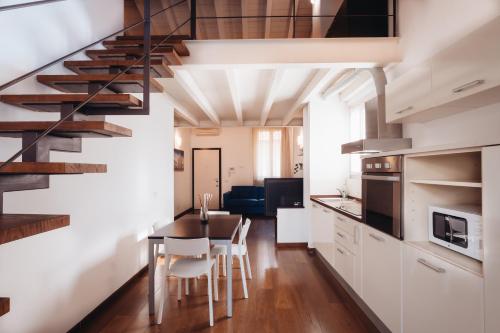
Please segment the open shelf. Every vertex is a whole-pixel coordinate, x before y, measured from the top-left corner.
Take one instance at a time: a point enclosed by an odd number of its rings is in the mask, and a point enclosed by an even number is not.
[[[469,257],[441,246],[428,241],[405,241],[405,243],[411,246],[429,254],[439,258],[451,264],[459,267],[481,277],[483,276],[483,270],[481,262]]]
[[[483,184],[479,181],[461,181],[443,180],[439,180],[419,179],[413,179],[409,180],[409,182],[415,184],[434,185],[443,186],[447,186],[464,187],[481,188]]]

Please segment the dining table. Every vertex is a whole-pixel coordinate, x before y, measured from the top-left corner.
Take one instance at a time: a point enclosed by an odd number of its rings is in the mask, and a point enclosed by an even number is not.
[[[152,234],[148,236],[148,265],[149,293],[148,292],[149,312],[152,316],[155,312],[155,251],[154,249],[156,244],[164,244],[164,238],[189,239],[208,238],[211,244],[218,244],[226,246],[227,252],[226,260],[227,274],[226,279],[227,293],[227,316],[232,317],[233,310],[232,287],[232,244],[237,233],[240,234],[242,226],[242,215],[237,214],[225,215],[210,215],[207,223],[200,221],[199,215],[189,214],[183,216],[175,221],[160,228]]]

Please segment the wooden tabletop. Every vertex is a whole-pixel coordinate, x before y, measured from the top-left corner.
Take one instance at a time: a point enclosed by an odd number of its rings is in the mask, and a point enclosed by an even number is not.
[[[203,224],[200,222],[199,215],[186,215],[175,221],[161,228],[147,238],[152,239],[160,239],[165,237],[183,239],[188,239],[203,238],[207,237],[211,240],[232,240],[235,236],[242,218],[242,215],[210,215],[208,224]]]

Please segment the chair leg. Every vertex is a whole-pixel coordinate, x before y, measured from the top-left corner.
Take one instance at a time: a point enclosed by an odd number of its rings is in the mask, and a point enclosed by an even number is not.
[[[189,280],[187,277],[185,280],[185,295],[189,295]]]
[[[249,258],[248,249],[246,254],[246,256],[245,254],[247,268],[248,276],[249,279],[252,279],[252,275],[250,263]]]
[[[245,270],[243,262],[243,257],[240,255],[238,255],[239,262],[241,274],[243,289],[244,294],[244,298],[246,299],[248,298],[248,294],[246,282]]]
[[[177,297],[178,301],[181,301],[182,295],[182,278],[178,278],[178,293]]]
[[[215,260],[214,272],[217,274],[213,276],[216,276],[218,279],[219,275],[219,268],[220,260],[219,262],[220,257],[221,256],[217,255],[215,257],[216,262]]]
[[[226,255],[222,255],[223,261],[222,259],[223,269],[223,276],[226,276],[227,275],[226,260]]]
[[[217,301],[219,300],[218,287],[218,278],[219,274],[218,263],[218,258],[216,261],[216,266],[214,267],[213,276],[214,274],[213,280],[214,278],[214,300]]]
[[[209,309],[209,316],[210,326],[214,326],[213,309],[212,289],[212,285],[211,272],[208,272],[207,277],[208,281],[207,282],[208,293]]]

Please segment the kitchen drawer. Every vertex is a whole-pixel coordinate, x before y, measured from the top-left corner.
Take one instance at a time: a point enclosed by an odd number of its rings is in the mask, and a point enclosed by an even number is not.
[[[341,214],[337,213],[336,214],[335,225],[341,228],[346,232],[354,236],[355,230],[354,225],[359,222],[357,222]]]
[[[355,264],[355,257],[348,249],[341,245],[337,243],[335,246],[335,258],[336,270],[349,285],[354,288],[354,278],[355,272],[354,274]]]
[[[335,242],[342,245],[343,246],[349,251],[354,254],[358,254],[358,247],[353,235],[347,232],[342,228],[338,227],[338,225],[336,225],[335,232]]]

